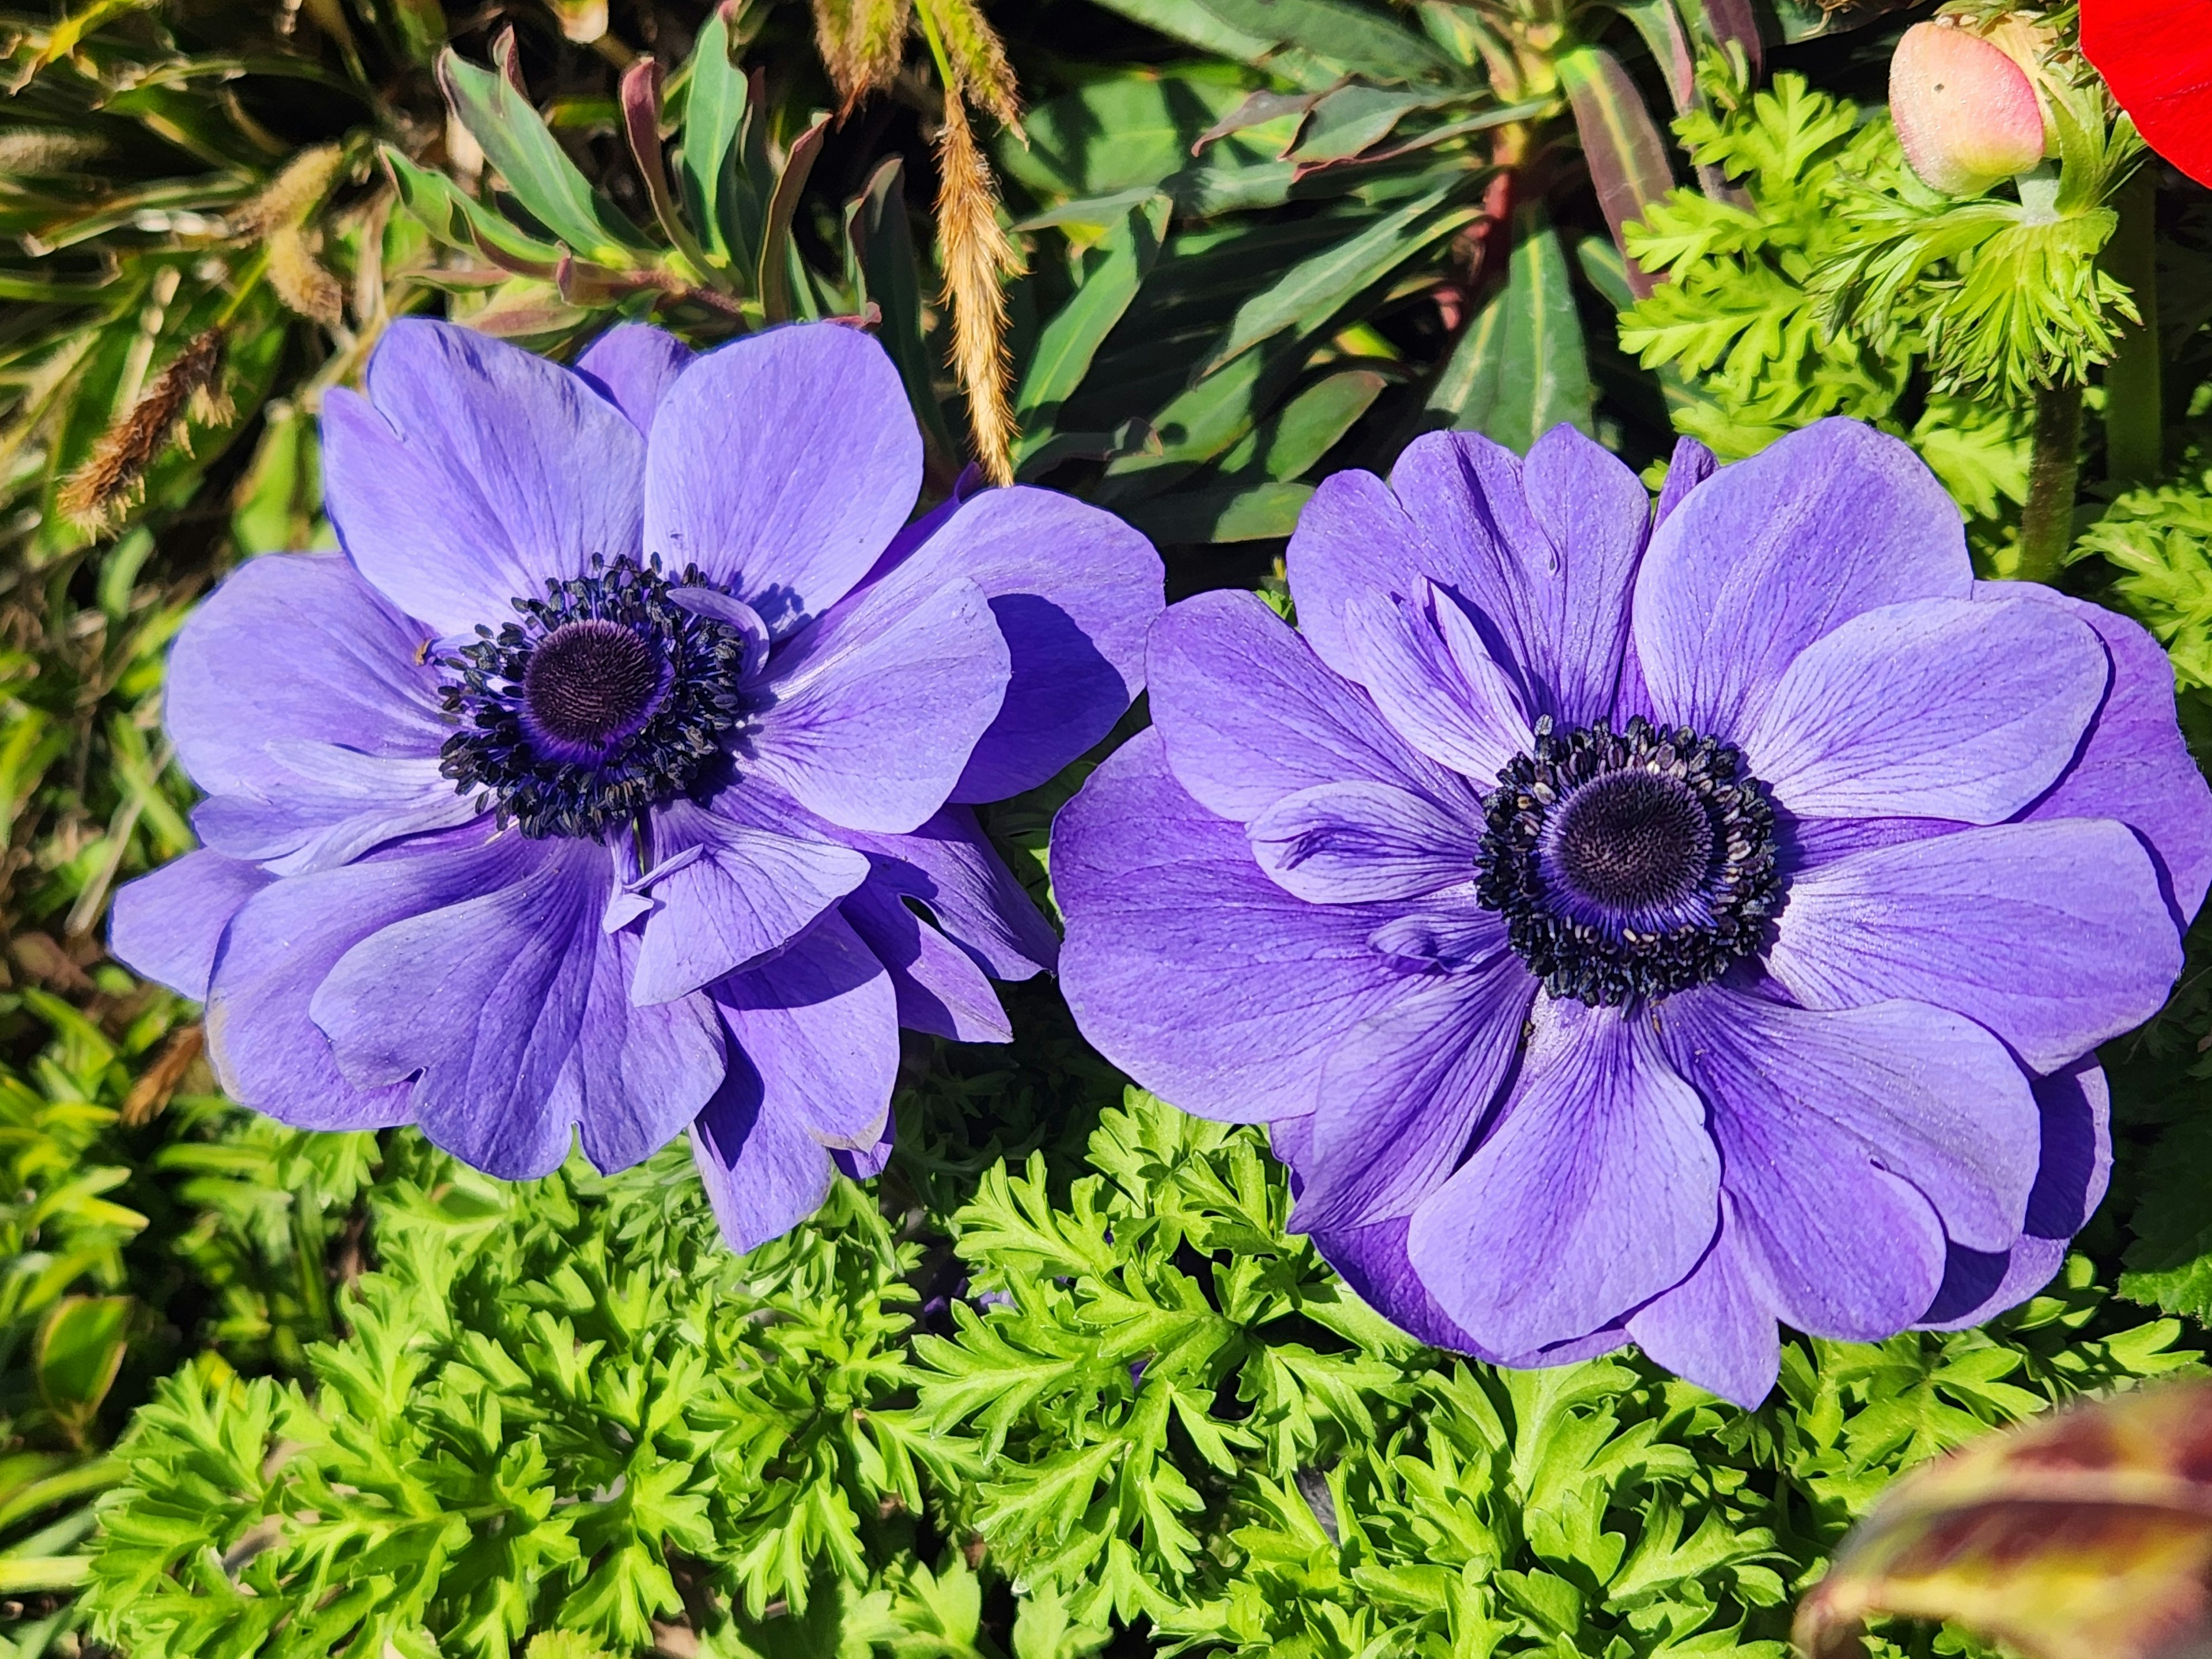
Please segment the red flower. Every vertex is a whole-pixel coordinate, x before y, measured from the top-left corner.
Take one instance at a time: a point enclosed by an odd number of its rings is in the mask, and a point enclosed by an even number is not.
[[[2119,105],[2130,115],[2148,146],[2198,182],[2212,185],[2212,0],[2081,0],[2081,50],[2105,77]]]

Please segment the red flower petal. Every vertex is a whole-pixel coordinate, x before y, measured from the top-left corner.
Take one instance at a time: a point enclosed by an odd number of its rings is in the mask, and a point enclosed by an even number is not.
[[[2081,0],[2081,50],[2100,71],[2150,147],[2198,182],[2212,185],[2212,0]]]

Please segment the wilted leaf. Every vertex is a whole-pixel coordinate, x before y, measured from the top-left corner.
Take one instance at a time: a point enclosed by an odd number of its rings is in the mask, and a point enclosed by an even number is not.
[[[1814,1659],[1844,1659],[1858,1652],[1857,1632],[1863,1619],[1878,1613],[1953,1621],[2039,1659],[2181,1659],[2212,1644],[2212,1384],[2186,1383],[2145,1389],[2075,1407],[2006,1433],[1981,1439],[1901,1479],[1844,1545],[1832,1569],[1800,1609],[1794,1634]]]

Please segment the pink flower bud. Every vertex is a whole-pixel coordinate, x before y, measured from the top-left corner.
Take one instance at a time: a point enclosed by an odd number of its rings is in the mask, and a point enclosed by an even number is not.
[[[1938,191],[1956,195],[1976,193],[2035,165],[2046,152],[2045,120],[2033,82],[2020,64],[2000,46],[1947,18],[1917,24],[1902,35],[1893,58],[1890,82],[1891,115],[1908,161],[1922,179]]]

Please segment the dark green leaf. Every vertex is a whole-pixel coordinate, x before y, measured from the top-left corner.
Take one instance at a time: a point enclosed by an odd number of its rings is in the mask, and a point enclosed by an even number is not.
[[[1561,240],[1539,204],[1516,211],[1507,280],[1470,321],[1430,396],[1429,406],[1460,429],[1478,431],[1522,453],[1543,431],[1562,422],[1589,429],[1592,394],[1583,339]]]
[[[1121,319],[1153,264],[1167,222],[1170,204],[1165,197],[1154,196],[1133,207],[1087,261],[1083,280],[1073,296],[1042,329],[1016,395],[1016,416],[1024,434],[1017,459],[1025,459],[1052,435],[1060,408],[1082,382],[1102,342]]]

